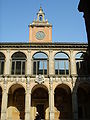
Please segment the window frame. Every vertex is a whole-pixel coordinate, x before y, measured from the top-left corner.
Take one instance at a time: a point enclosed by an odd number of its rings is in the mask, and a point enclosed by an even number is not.
[[[26,71],[26,57],[24,53],[20,52],[17,52],[12,55],[11,67],[11,75],[25,75]],[[13,55],[18,54],[16,53],[21,54],[21,57],[17,57],[13,56]],[[20,63],[19,69],[17,69],[17,65],[16,67],[17,63],[17,62],[21,62]],[[24,70],[23,69],[23,63],[24,65]],[[14,62],[14,67],[13,65]],[[19,72],[17,71],[20,70]],[[24,72],[23,74],[23,70]],[[22,56],[23,55],[25,56]]]
[[[42,62],[43,63],[43,70],[42,71],[43,71],[43,74],[40,74],[41,75],[47,76],[48,75],[48,70],[50,69],[48,67],[49,66],[49,63],[48,63],[48,57],[47,54],[43,53],[43,52],[38,52],[38,53],[36,53],[33,55],[33,59],[32,59],[32,66],[33,66],[33,70],[32,71],[33,71],[33,75],[39,75],[38,73],[39,71],[38,70],[39,70],[39,68],[37,64],[38,64],[38,62]],[[47,56],[44,58],[42,57],[41,58],[38,58],[38,57],[34,57],[34,55],[38,54],[38,53],[44,54],[43,55]],[[36,69],[35,69],[36,71],[34,72],[34,61],[36,63]],[[45,63],[46,63],[46,67],[47,67],[47,69],[45,69]],[[46,70],[46,73],[45,73],[45,70]],[[44,62],[46,62],[44,63]]]
[[[58,73],[56,75],[56,69],[53,70],[55,70],[55,75],[58,76],[69,76],[70,74],[70,61],[69,57],[66,53],[60,52],[58,53],[56,53],[55,56],[60,53],[61,53],[67,56],[67,58],[62,57],[64,58],[61,57],[60,59],[60,57],[56,58],[54,56],[54,68],[55,68],[56,62],[57,60],[58,62]],[[64,61],[62,62],[64,62],[64,67],[63,71],[64,69],[64,74],[62,74],[61,75],[60,70],[63,70],[59,68],[60,66],[60,62]],[[68,73],[67,75],[67,71],[66,67],[66,65],[67,67],[66,62],[68,62]]]

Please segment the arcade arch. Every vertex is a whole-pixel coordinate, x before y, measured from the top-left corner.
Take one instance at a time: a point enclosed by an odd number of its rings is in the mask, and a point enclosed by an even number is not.
[[[25,90],[22,85],[18,84],[16,84],[12,85],[9,89],[8,96],[8,107],[7,111],[8,109],[7,115],[7,119],[8,117],[12,119],[13,119],[17,118],[15,119],[20,119],[24,120],[25,118]],[[11,114],[9,114],[10,112],[11,110]]]
[[[34,113],[32,117],[33,118],[35,119],[36,112],[38,112],[40,115],[41,119],[46,119],[47,109],[49,106],[49,102],[48,89],[43,85],[37,85],[32,89],[31,98],[31,106],[32,110]]]
[[[64,84],[62,84],[58,85],[55,89],[55,97],[54,95],[55,102],[54,100],[56,110],[55,113],[55,119],[71,119],[72,117],[72,98],[71,91],[69,87],[70,86],[68,86]]]

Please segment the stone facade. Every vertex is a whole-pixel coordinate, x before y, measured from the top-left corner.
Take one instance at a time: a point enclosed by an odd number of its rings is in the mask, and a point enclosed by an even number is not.
[[[61,98],[59,98],[58,99],[56,94],[60,95],[58,93],[60,90],[62,94],[64,94],[62,90],[62,89],[68,93],[71,97],[69,103],[70,101],[70,107],[68,102],[67,100],[65,104],[68,104],[68,110],[65,108],[67,114],[66,119],[71,119],[78,120],[78,110],[77,93],[77,89],[82,86],[83,89],[84,82],[86,84],[86,88],[88,91],[88,85],[90,88],[89,82],[90,84],[90,77],[86,75],[80,76],[77,75],[76,66],[76,62],[75,57],[77,53],[84,52],[86,53],[87,49],[87,44],[65,44],[60,43],[54,44],[56,43],[40,44],[35,43],[33,44],[13,44],[8,44],[2,43],[0,46],[0,52],[4,54],[5,56],[5,60],[4,71],[3,75],[0,75],[0,84],[2,97],[1,108],[1,120],[14,120],[14,116],[16,116],[15,119],[20,119],[20,115],[21,115],[21,119],[30,120],[34,120],[35,116],[37,110],[37,105],[42,105],[43,108],[44,115],[41,115],[47,120],[55,120],[59,119],[60,115],[60,111],[56,105],[55,107],[56,103],[55,102],[61,101]],[[48,73],[49,74],[40,76],[41,75],[33,75],[33,55],[38,52],[42,52],[48,55]],[[67,75],[55,75],[55,54],[60,52],[65,53],[69,56],[70,73]],[[12,64],[12,55],[18,52],[23,52],[26,56],[25,71],[25,75],[13,75],[11,74]],[[25,111],[21,111],[18,109],[20,106],[19,107],[14,103],[13,99],[11,100],[12,97],[15,92],[15,91],[19,92],[18,96],[19,100],[23,100],[22,104]],[[25,98],[19,98],[20,94],[19,90],[20,88],[23,92],[21,95]],[[61,118],[63,119],[65,115],[63,113]],[[39,91],[42,94],[39,96],[38,95]],[[38,92],[36,95],[35,91]],[[41,97],[41,101],[39,100],[40,98],[38,98]],[[19,113],[24,112],[24,114]],[[20,104],[20,101],[17,103]],[[38,109],[42,109],[42,108],[38,108]],[[69,110],[70,113],[67,112]],[[11,110],[11,114],[10,116],[10,112]],[[66,99],[68,99],[67,96]],[[40,89],[41,91],[38,90]]]

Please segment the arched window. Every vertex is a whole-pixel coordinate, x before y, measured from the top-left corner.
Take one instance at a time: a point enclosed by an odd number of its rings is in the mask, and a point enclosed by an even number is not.
[[[43,20],[43,16],[41,15],[39,15],[39,21],[42,21]]]
[[[4,72],[4,66],[5,58],[4,54],[0,52],[0,74],[1,76]]]
[[[15,74],[18,75],[24,75],[25,73],[25,67],[26,57],[24,53],[21,52],[17,52],[13,54],[12,57],[12,68],[11,73],[15,75]]]
[[[33,57],[33,74],[36,75],[42,74],[43,75],[47,75],[48,72],[47,67],[47,58],[48,58],[46,54],[44,53],[39,52],[41,53],[36,53]]]
[[[68,56],[64,53],[57,53],[55,56],[55,74],[58,75],[68,75],[69,73],[69,60]]]
[[[75,58],[76,60],[76,65],[77,73],[78,75],[87,74],[87,61],[85,59],[85,53],[77,53]]]

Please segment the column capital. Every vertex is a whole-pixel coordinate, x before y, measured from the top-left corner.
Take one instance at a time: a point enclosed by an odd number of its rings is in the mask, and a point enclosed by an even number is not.
[[[49,81],[50,84],[53,84],[53,76],[50,76]]]
[[[28,49],[28,53],[31,53],[31,51],[32,50]]]
[[[27,75],[26,82],[26,84],[30,84],[30,77],[31,76]]]

